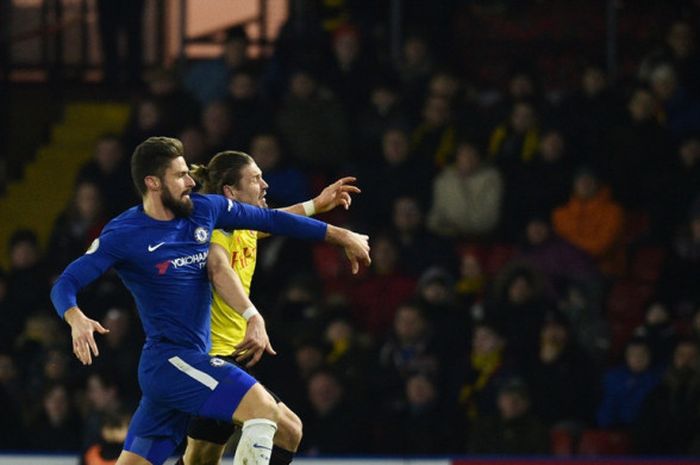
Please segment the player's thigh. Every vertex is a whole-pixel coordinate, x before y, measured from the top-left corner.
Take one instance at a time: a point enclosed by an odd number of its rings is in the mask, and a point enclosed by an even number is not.
[[[123,449],[115,465],[152,465],[151,462],[140,456],[134,453],[124,450]]]
[[[249,389],[240,401],[237,407],[233,413],[233,422],[242,423],[248,420],[258,418],[262,418],[270,420],[276,423],[279,421],[280,414],[280,410],[273,396],[260,384],[256,383]]]
[[[211,442],[205,440],[195,439],[188,437],[186,450],[184,456],[186,465],[218,465],[223,455],[225,448],[225,444],[219,444]]]

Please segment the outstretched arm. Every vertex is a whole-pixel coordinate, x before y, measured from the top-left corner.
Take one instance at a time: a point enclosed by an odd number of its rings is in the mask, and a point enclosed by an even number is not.
[[[100,323],[85,316],[77,305],[77,295],[80,290],[95,280],[114,264],[115,258],[108,245],[104,244],[101,247],[99,239],[94,242],[86,254],[71,263],[56,281],[51,291],[51,300],[57,312],[71,327],[71,332],[74,355],[85,365],[92,364],[92,355],[98,356],[99,352],[94,337],[94,331],[104,334],[108,332]]]
[[[276,353],[272,347],[267,333],[264,319],[247,296],[239,277],[231,266],[230,256],[226,249],[218,244],[212,243],[210,247],[207,266],[210,280],[219,296],[247,321],[246,333],[243,341],[237,345],[233,355],[238,362],[248,359],[247,367],[251,367],[257,363],[265,352],[275,355]]]
[[[361,192],[359,188],[351,184],[356,181],[356,177],[344,177],[329,185],[316,197],[310,200],[279,209],[281,211],[297,215],[310,217],[316,214],[328,212],[339,206],[343,206],[344,210],[348,210],[352,202],[351,194],[357,194]],[[258,238],[265,238],[271,235],[263,232],[258,232]]]
[[[218,217],[216,223],[216,228],[233,229],[249,229],[268,232],[302,239],[323,240],[343,247],[352,265],[353,274],[358,273],[360,263],[370,265],[368,236],[357,234],[344,228],[340,228],[312,219],[275,210],[265,209],[236,202],[217,195],[207,195],[213,202],[224,202],[224,204],[218,203],[223,210]]]

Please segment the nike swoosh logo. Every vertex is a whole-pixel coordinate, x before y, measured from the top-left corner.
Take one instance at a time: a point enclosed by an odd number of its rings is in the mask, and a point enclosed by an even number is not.
[[[166,243],[164,241],[153,246],[149,245],[148,247],[148,251],[151,252],[155,251],[157,249]]]
[[[255,448],[263,449],[271,451],[272,449],[263,445],[262,445],[255,443],[251,446]]]

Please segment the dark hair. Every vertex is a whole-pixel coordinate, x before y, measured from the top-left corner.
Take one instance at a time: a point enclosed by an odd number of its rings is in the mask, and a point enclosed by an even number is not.
[[[131,173],[134,184],[138,192],[143,196],[146,192],[145,177],[150,176],[163,177],[165,171],[172,160],[176,158],[184,155],[184,149],[181,141],[175,138],[163,137],[150,137],[136,147],[131,159]]]
[[[242,175],[242,169],[254,162],[253,158],[249,155],[243,152],[235,151],[225,151],[216,154],[207,165],[193,165],[191,175],[196,181],[202,185],[201,192],[212,194],[223,194],[223,185],[237,186],[241,179]]]
[[[8,250],[12,250],[16,246],[21,243],[28,243],[35,247],[39,247],[38,238],[35,232],[29,229],[17,229],[11,236],[8,242]]]
[[[102,428],[118,428],[128,424],[131,418],[130,413],[125,410],[119,407],[116,411],[110,411],[106,412],[101,415],[101,424]]]

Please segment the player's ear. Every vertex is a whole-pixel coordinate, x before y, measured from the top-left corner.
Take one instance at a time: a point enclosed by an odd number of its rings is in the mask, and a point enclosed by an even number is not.
[[[223,185],[222,188],[222,193],[228,198],[235,200],[237,200],[235,191],[232,186],[228,185]]]
[[[154,190],[156,191],[160,189],[161,183],[160,179],[156,176],[149,175],[144,178],[144,180],[146,187],[150,190]]]

